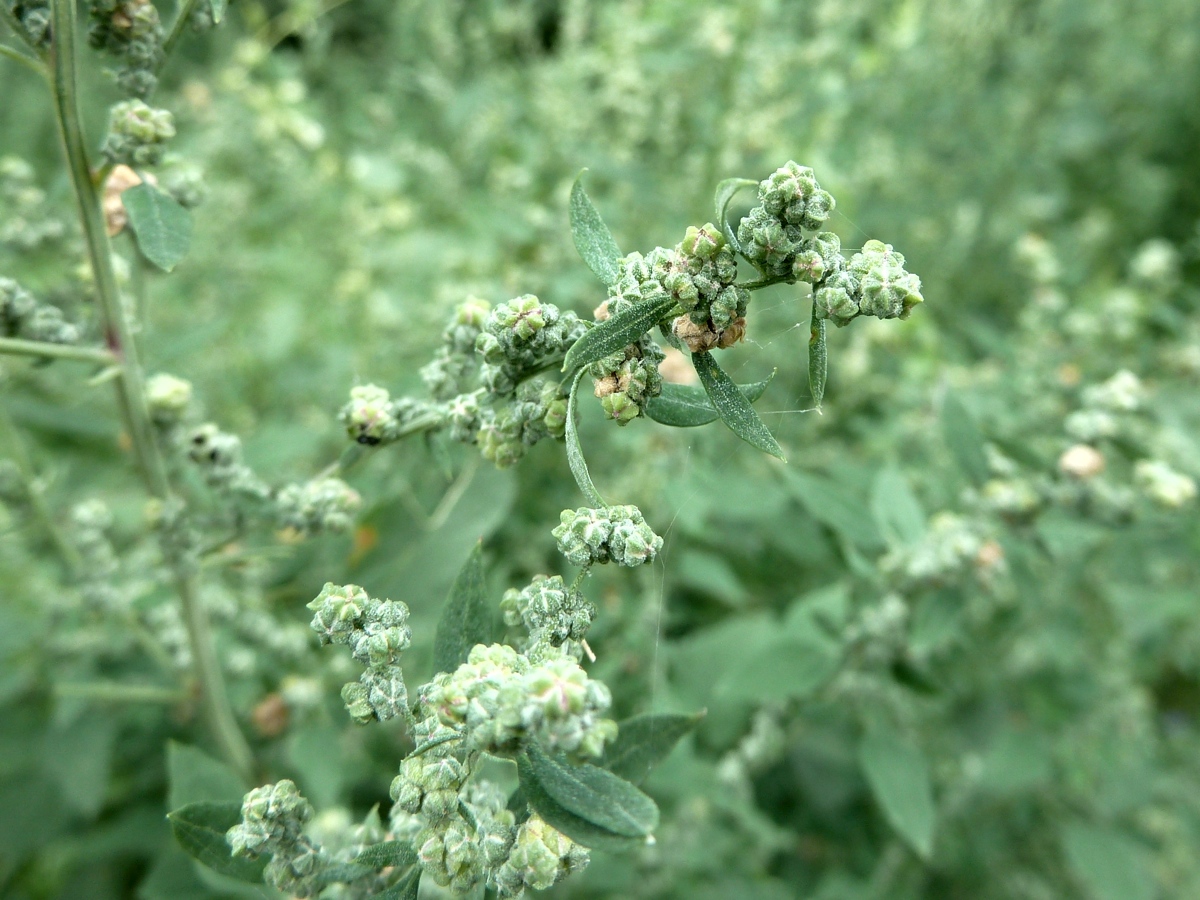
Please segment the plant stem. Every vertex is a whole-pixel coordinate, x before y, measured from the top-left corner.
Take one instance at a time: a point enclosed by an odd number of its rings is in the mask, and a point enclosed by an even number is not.
[[[61,683],[55,686],[54,691],[59,697],[69,697],[118,703],[147,703],[172,705],[184,702],[188,699],[187,693],[177,689],[148,685],[140,685],[117,682],[89,682],[85,683]]]
[[[162,58],[157,69],[161,71],[187,25],[198,0],[183,0],[170,30],[162,45]]]
[[[27,47],[32,53],[39,54],[38,49],[30,42],[23,25],[17,18],[6,1],[0,4],[0,19],[2,19],[17,39]]]
[[[6,57],[15,61],[25,66],[35,72],[44,78],[48,78],[48,73],[44,65],[37,59],[7,45],[0,44],[0,56]]]
[[[144,485],[151,496],[166,503],[172,499],[164,461],[155,441],[146,403],[143,375],[129,322],[123,308],[112,265],[112,256],[97,188],[92,177],[79,114],[75,47],[76,29],[74,0],[52,0],[53,42],[51,52],[53,91],[60,135],[79,211],[98,296],[98,306],[108,347],[122,364],[116,383],[118,404],[124,425],[129,432]],[[174,552],[164,553],[173,568],[208,725],[224,758],[247,784],[253,778],[253,756],[239,728],[224,685],[206,610],[197,597],[191,574]]]
[[[114,365],[120,361],[111,351],[98,347],[88,347],[13,338],[0,338],[0,354],[6,354],[51,359],[59,359],[93,363],[103,365]]]

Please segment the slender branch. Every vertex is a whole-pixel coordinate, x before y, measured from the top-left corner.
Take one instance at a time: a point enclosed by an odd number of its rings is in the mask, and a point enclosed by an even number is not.
[[[81,683],[62,683],[55,685],[54,692],[60,697],[69,697],[116,703],[141,703],[175,705],[186,701],[189,697],[185,691],[151,685],[140,685],[109,681]]]
[[[40,56],[38,48],[30,41],[23,25],[12,10],[7,2],[0,2],[0,17],[17,38],[35,55]]]
[[[46,342],[13,338],[0,338],[0,354],[6,354],[51,359],[71,360],[111,366],[120,362],[112,352],[102,348],[50,343]]]
[[[48,78],[49,76],[47,69],[41,61],[18,50],[0,43],[0,56],[6,57],[15,61],[25,66],[38,74],[43,78]]]
[[[747,290],[755,290],[779,284],[793,284],[797,282],[794,276],[789,275],[785,276],[771,276],[748,282],[736,285]]]
[[[130,325],[118,291],[98,190],[91,173],[79,114],[75,51],[76,24],[74,0],[51,0],[53,41],[51,51],[54,96],[59,130],[91,263],[98,297],[98,305],[108,347],[123,364],[115,383],[123,422],[133,441],[134,450],[147,491],[158,500],[172,499],[164,461],[155,439],[146,404],[144,379]],[[206,611],[196,594],[192,578],[183,561],[165,553],[172,565],[209,728],[225,759],[248,784],[253,777],[253,756],[239,728],[226,691]]]
[[[161,71],[182,35],[199,0],[184,0],[180,7],[170,30],[162,45],[162,57],[157,68]]]

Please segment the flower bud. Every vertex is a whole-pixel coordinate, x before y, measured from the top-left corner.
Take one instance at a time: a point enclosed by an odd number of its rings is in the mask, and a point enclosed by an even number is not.
[[[133,99],[118,103],[111,109],[109,131],[102,148],[102,153],[111,164],[122,164],[136,168],[154,165],[160,161],[166,141],[176,135],[172,114],[167,110],[151,108],[141,100]]]

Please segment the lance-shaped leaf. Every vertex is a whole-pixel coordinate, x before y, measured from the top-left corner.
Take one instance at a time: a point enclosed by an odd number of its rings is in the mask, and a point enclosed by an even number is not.
[[[674,427],[693,427],[705,425],[715,420],[720,416],[702,387],[687,385],[681,385],[665,382],[659,395],[646,401],[644,411],[648,417],[662,424]],[[763,381],[737,386],[749,402],[758,401],[775,375],[774,370],[771,376]]]
[[[140,251],[152,264],[165,271],[171,271],[188,253],[192,231],[192,221],[189,212],[166,193],[144,182],[122,192],[121,198]]]
[[[377,871],[388,867],[406,867],[414,864],[418,861],[417,853],[410,843],[402,841],[388,841],[367,847],[353,859],[354,863]]]
[[[826,319],[818,318],[814,315],[810,325],[810,338],[808,350],[808,368],[810,391],[815,406],[818,412],[821,408],[825,389],[827,374],[827,328]]]
[[[226,831],[242,822],[241,802],[198,802],[186,805],[168,814],[171,829],[179,845],[191,856],[217,873],[250,883],[261,883],[266,859],[252,860],[233,856],[231,848],[226,839]]]
[[[589,503],[595,508],[603,508],[607,505],[594,486],[582,451],[575,420],[576,414],[578,385],[586,372],[580,370],[574,377],[568,399],[565,428],[566,453],[570,469],[581,491]]]
[[[984,483],[990,474],[985,447],[985,440],[976,421],[959,399],[951,393],[945,397],[942,410],[942,420],[943,434],[949,450],[962,471],[977,485]]]
[[[214,24],[220,24],[224,16],[227,4],[227,0],[210,0],[210,7]]]
[[[737,193],[744,189],[757,186],[758,182],[750,179],[738,178],[731,178],[721,181],[717,186],[714,197],[715,212],[718,222],[731,246],[740,254],[741,248],[734,230],[728,222],[726,217],[728,206]]]
[[[622,309],[605,320],[596,324],[574,343],[566,355],[562,371],[569,372],[595,362],[620,350],[637,341],[655,326],[671,315],[676,306],[674,299],[668,296],[654,300],[635,303]]]
[[[781,448],[737,386],[726,372],[723,371],[709,352],[703,351],[692,355],[693,365],[710,400],[722,419],[735,434],[759,450],[786,461]]]
[[[434,650],[435,673],[452,671],[465,661],[475,644],[488,644],[492,637],[492,622],[485,592],[481,544],[477,543],[455,579],[436,631]]]
[[[874,794],[888,821],[904,840],[924,859],[929,859],[932,852],[936,816],[928,762],[921,750],[902,736],[888,729],[872,732],[860,746],[860,763]]]
[[[635,717],[619,723],[618,737],[607,746],[600,762],[601,767],[635,784],[640,783],[647,777],[653,767],[668,756],[680,739],[693,730],[706,714],[702,711],[693,715],[673,714],[648,714]]]
[[[551,825],[585,846],[603,846],[617,848],[645,842],[658,824],[659,813],[654,801],[632,784],[606,770],[589,764],[571,765],[560,759],[549,756],[538,744],[532,742],[517,762],[521,790],[529,805]]]
[[[577,177],[572,189],[569,206],[569,215],[573,240],[580,255],[588,266],[606,286],[611,286],[617,281],[619,274],[618,261],[622,255],[616,242],[583,188],[582,181],[585,168]]]

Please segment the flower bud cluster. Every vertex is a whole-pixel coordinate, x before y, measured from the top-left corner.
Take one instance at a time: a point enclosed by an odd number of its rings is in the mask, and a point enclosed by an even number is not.
[[[722,232],[710,223],[702,227],[689,226],[682,241],[673,252],[661,254],[656,273],[664,287],[686,313],[673,324],[674,333],[694,352],[731,346],[744,336],[744,318],[750,298],[748,290],[736,285],[737,261]]]
[[[558,548],[573,565],[582,566],[613,561],[620,565],[632,567],[653,561],[663,544],[663,539],[654,533],[636,506],[628,505],[595,509],[586,507],[561,512],[560,525],[551,532],[558,542]]]
[[[904,257],[888,244],[875,240],[866,241],[860,252],[854,254],[844,268],[830,274],[826,267],[824,279],[814,284],[814,303],[817,314],[842,327],[859,315],[875,316],[879,318],[906,318],[914,306],[922,302],[919,278],[904,269]],[[816,241],[825,238],[836,240],[833,235],[818,235]]]
[[[1145,401],[1146,391],[1140,379],[1133,373],[1127,370],[1120,370],[1103,383],[1087,387],[1082,394],[1082,408],[1070,414],[1064,422],[1064,428],[1069,436],[1084,443],[1091,443],[1116,437],[1121,430],[1121,418],[1141,411]]]
[[[898,576],[905,585],[940,584],[953,580],[972,566],[978,558],[985,541],[977,525],[965,518],[951,513],[942,513],[933,517],[923,538],[915,545],[889,553],[880,563],[884,571]]]
[[[121,164],[136,168],[141,168],[157,164],[161,160],[166,142],[176,134],[172,113],[166,110],[152,108],[139,99],[131,99],[116,104],[111,108],[109,130],[102,147],[102,152],[111,165]]]
[[[348,529],[352,523],[354,514],[361,505],[361,495],[339,478],[326,477],[288,485],[281,489],[275,497],[276,515],[280,526],[292,530],[305,537],[327,532],[339,533]]]
[[[422,368],[421,375],[434,398],[445,400],[463,392],[467,378],[477,367],[475,347],[491,309],[490,304],[477,298],[470,298],[455,309],[454,314],[443,333],[443,344],[429,364]]]
[[[594,605],[577,590],[566,585],[560,576],[537,575],[527,587],[520,589],[509,589],[504,595],[501,606],[506,624],[511,627],[524,626],[530,634],[530,645],[545,643],[558,647],[567,641],[580,642],[584,640],[596,613]]]
[[[149,413],[156,426],[167,429],[177,426],[183,419],[191,403],[193,390],[190,382],[165,373],[158,373],[146,380],[146,400]]]
[[[14,19],[19,23],[25,37],[31,45],[43,50],[49,46],[51,38],[51,14],[49,0],[0,0],[5,3]]]
[[[624,426],[642,414],[646,400],[661,393],[662,381],[657,365],[666,357],[661,348],[652,340],[646,338],[598,361],[589,367],[589,374],[594,378],[594,395],[600,399],[605,416]]]
[[[62,312],[57,306],[41,303],[15,281],[7,278],[0,278],[0,326],[6,336],[58,344],[72,344],[77,342],[80,336],[77,326],[65,320]]]
[[[408,693],[398,661],[400,655],[411,643],[411,630],[408,624],[409,609],[403,602],[370,598],[364,589],[356,585],[341,586],[327,583],[319,595],[306,606],[315,613],[309,627],[318,634],[321,644],[340,644],[349,646],[353,657],[367,668],[358,681],[346,683],[342,690],[342,698],[352,718],[361,725],[375,720],[384,721],[398,716],[409,718]]]
[[[45,192],[36,185],[34,170],[25,160],[15,156],[0,157],[0,209],[4,210],[3,221],[0,221],[0,245],[7,245],[23,250],[30,250],[62,237],[66,230],[62,221],[56,217],[53,206],[47,202]]]
[[[396,441],[405,435],[420,420],[442,415],[436,405],[410,398],[392,399],[387,390],[372,384],[352,388],[350,401],[340,411],[339,417],[349,435],[359,443],[373,446]]]
[[[471,418],[470,427],[476,428],[474,436],[482,455],[500,468],[507,468],[519,460],[529,447],[546,437],[561,438],[565,430],[566,412],[566,400],[557,382],[548,380],[534,380],[525,382],[518,386],[510,402],[498,407],[476,405],[473,409],[461,409],[452,405],[451,416],[453,422],[460,411]]]
[[[90,0],[89,42],[95,49],[102,49],[121,60],[122,66],[117,72],[117,84],[126,95],[134,97],[148,97],[157,85],[156,71],[162,60],[162,47],[164,32],[157,10],[151,0]]]
[[[821,227],[835,208],[834,198],[819,186],[812,169],[790,161],[759,184],[758,203],[739,224],[737,235],[743,254],[767,276],[786,279],[799,277],[794,270],[798,255],[808,248],[804,246],[804,229],[813,230]],[[801,273],[807,269],[807,262],[800,267]]]
[[[286,779],[251,790],[245,795],[242,808],[242,821],[227,832],[226,839],[232,849],[233,856],[256,859],[266,854],[272,856],[264,872],[264,880],[290,897],[316,897],[326,885],[325,871],[332,862],[323,849],[304,834],[305,825],[314,817],[314,808],[299,792],[292,781]]]
[[[644,256],[639,252],[633,252],[618,261],[619,274],[615,283],[609,287],[609,299],[596,311],[596,319],[602,320],[635,304],[665,299],[669,293],[662,280],[675,263],[676,252],[667,248],[657,247]]]
[[[475,342],[476,352],[482,360],[481,380],[490,393],[498,395],[511,395],[521,380],[540,369],[561,360],[566,351],[586,330],[584,323],[571,311],[562,312],[552,304],[541,302],[535,295],[525,295],[498,306],[489,313]]]
[[[494,882],[500,897],[519,897],[525,889],[546,890],[569,875],[586,867],[591,859],[588,850],[572,841],[549,825],[537,815],[533,815],[520,826],[508,858],[495,874]]]
[[[474,646],[466,662],[452,673],[442,673],[421,689],[421,708],[444,724],[462,731],[467,748],[507,756],[517,753],[528,739],[534,738],[549,750],[585,757],[599,757],[606,743],[616,737],[616,723],[603,717],[611,703],[611,694],[602,682],[591,680],[571,655],[545,653],[537,664],[507,645]]]
[[[1142,493],[1154,502],[1169,509],[1178,509],[1193,501],[1197,495],[1197,483],[1192,477],[1177,471],[1165,462],[1158,460],[1140,460],[1134,465],[1134,483]]]
[[[242,460],[241,440],[235,435],[223,432],[214,423],[206,423],[195,429],[188,440],[188,457],[200,470],[205,481],[211,488],[236,499],[257,503],[267,501],[270,496],[270,489]]]
[[[108,506],[101,501],[93,499],[76,504],[72,509],[70,517],[71,539],[81,558],[81,591],[84,601],[93,608],[104,610],[113,610],[118,603],[118,593],[113,583],[113,579],[119,569],[118,558],[108,533],[113,523],[113,518]]]

